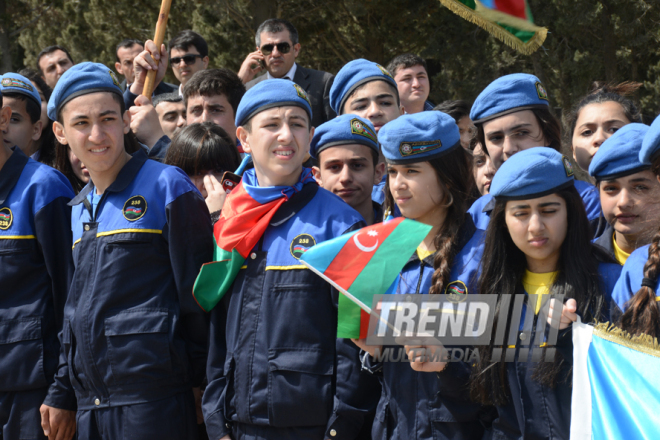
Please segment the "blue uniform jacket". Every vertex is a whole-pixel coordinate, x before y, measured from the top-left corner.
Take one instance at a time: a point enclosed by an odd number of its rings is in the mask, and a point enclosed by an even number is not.
[[[179,169],[149,160],[142,150],[134,154],[102,196],[97,208],[92,216],[88,195],[93,189],[91,182],[72,201],[73,254],[75,270],[65,309],[62,341],[64,358],[61,362],[66,367],[77,398],[79,410],[128,405],[166,398],[201,384],[206,360],[208,319],[192,298],[192,287],[202,264],[212,260],[213,245],[211,220],[204,200],[185,174]]]
[[[646,245],[633,251],[626,261],[620,277],[615,286],[612,295],[614,301],[622,311],[625,311],[627,302],[636,294],[641,287],[641,284],[644,277],[644,267],[648,259],[648,253],[650,245]],[[657,296],[660,297],[660,277],[656,283],[655,290]]]
[[[583,201],[588,218],[594,232],[597,230],[597,226],[602,213],[598,191],[595,186],[580,180],[574,180],[574,185],[581,197]],[[469,209],[468,212],[471,216],[477,228],[486,230],[490,219],[490,213],[494,206],[494,202],[493,198],[490,194],[486,194],[475,201]]]
[[[391,362],[375,363],[368,355],[364,366],[372,372],[382,371],[383,389],[372,433],[373,440],[397,439],[401,440],[426,439],[481,439],[485,429],[480,422],[483,408],[479,405],[470,401],[467,385],[471,370],[471,366],[463,362],[450,362],[444,372],[436,373],[415,372],[408,362]],[[460,281],[467,287],[467,294],[477,293],[478,271],[484,244],[484,232],[476,228],[467,214],[466,221],[461,229],[457,248],[461,249],[454,259],[450,274],[451,282]],[[420,261],[416,252],[404,267],[401,273],[397,293],[406,294],[421,294],[428,293],[432,283],[434,254]],[[406,359],[404,348],[399,346],[401,358]]]
[[[207,370],[208,385],[203,396],[204,414],[209,437],[216,439],[230,433],[232,422],[278,428],[319,427],[320,432],[334,430],[337,438],[352,438],[360,429],[366,412],[352,407],[351,402],[361,401],[358,395],[351,399],[352,383],[360,374],[359,351],[351,341],[336,339],[337,323],[337,292],[327,283],[299,262],[298,256],[311,246],[365,225],[361,216],[338,197],[312,183],[308,183],[279,208],[258,245],[253,249],[229,291],[211,313],[211,329],[209,359]],[[332,403],[335,396],[343,400]]]
[[[569,439],[570,429],[572,382],[572,336],[571,327],[559,332],[556,348],[565,359],[555,385],[553,389],[532,378],[538,364],[531,361],[532,350],[529,350],[529,359],[520,360],[516,352],[516,361],[507,363],[507,376],[510,393],[509,402],[504,406],[497,407],[498,417],[493,423],[492,439],[538,440]],[[614,263],[599,263],[599,270],[604,296],[604,309],[599,321],[604,322],[609,320],[608,306],[611,301],[611,294],[622,267]],[[530,333],[525,334],[525,339],[529,335],[530,340],[535,340],[535,321]],[[521,346],[523,340],[519,337],[516,345]],[[525,315],[526,303],[522,314]],[[520,323],[522,331],[524,323]]]
[[[57,336],[62,327],[62,317],[70,280],[73,270],[71,255],[70,209],[67,204],[74,194],[68,180],[56,170],[30,159],[19,148],[14,147],[13,152],[0,171],[0,283],[2,287],[0,297],[0,393],[45,388],[53,382],[59,359],[60,345]],[[52,402],[53,406],[66,409],[75,409],[75,401],[60,393]]]
[[[591,241],[598,246],[605,252],[616,262],[613,241],[614,228],[601,217],[600,225],[604,223],[604,226],[602,232],[599,236]]]

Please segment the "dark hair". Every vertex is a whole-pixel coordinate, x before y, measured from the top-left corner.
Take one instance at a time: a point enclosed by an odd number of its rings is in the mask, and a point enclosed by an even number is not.
[[[122,48],[126,48],[128,49],[132,47],[137,44],[143,47],[144,47],[144,43],[142,41],[135,39],[123,39],[116,47],[116,51],[115,49],[117,63],[121,61],[118,56],[118,50]]]
[[[194,96],[206,96],[225,95],[231,106],[235,116],[239,104],[246,90],[244,85],[235,72],[225,68],[219,69],[207,69],[196,72],[185,85],[183,89],[183,98],[186,109],[188,106],[188,100]]]
[[[39,150],[39,162],[46,164],[50,166],[54,166],[55,160],[55,138],[52,129],[53,121],[47,118],[46,126],[42,127],[42,131],[40,139],[41,144]],[[33,82],[39,90],[44,95],[46,102],[49,100],[52,93],[52,89],[47,84],[38,72],[32,69],[26,68],[19,71],[18,73]]]
[[[471,105],[467,101],[461,100],[447,100],[437,105],[437,106],[432,109],[438,111],[445,113],[449,115],[454,119],[457,124],[465,116],[469,117]]]
[[[298,32],[294,26],[288,21],[284,19],[276,18],[272,18],[274,19],[269,19],[263,22],[258,28],[255,35],[255,39],[256,47],[259,48],[261,44],[260,36],[262,32],[277,33],[286,30],[289,32],[290,39],[293,45],[298,44],[299,40]]]
[[[4,95],[6,97],[11,97],[26,103],[25,104],[26,111],[29,116],[32,123],[33,124],[40,120],[41,112],[42,111],[41,106],[36,103],[33,99],[28,98],[25,94],[13,92],[5,92]]]
[[[364,87],[371,82],[376,81],[381,81],[387,84],[394,93],[396,98],[397,106],[400,106],[400,99],[397,87],[392,84],[388,81],[384,80],[376,79],[372,81],[368,81],[352,90],[350,94],[346,98],[343,102],[343,106],[346,106],[346,104],[350,98],[356,94],[360,90]],[[343,114],[348,112],[343,111],[343,107],[340,110],[339,114]]]
[[[163,163],[179,167],[189,176],[194,176],[210,171],[222,172],[227,171],[234,171],[239,165],[241,160],[237,149],[230,137],[220,126],[211,122],[203,122],[189,125],[181,129],[174,137]]]
[[[590,227],[582,199],[573,185],[559,191],[555,194],[565,200],[567,212],[567,229],[566,236],[561,246],[556,278],[550,289],[551,296],[563,294],[567,298],[574,298],[577,303],[577,309],[585,322],[600,318],[604,298],[598,270],[597,250],[590,243]],[[487,229],[479,283],[479,293],[486,295],[497,295],[498,299],[495,314],[494,329],[500,314],[502,295],[510,295],[521,293],[522,281],[527,265],[525,254],[515,244],[507,228],[505,216],[506,201],[496,199],[496,203]],[[485,404],[490,403],[502,406],[509,399],[509,388],[506,371],[507,367],[504,359],[496,363],[490,362],[493,345],[492,341],[490,345],[478,347],[481,358],[471,380],[471,391],[475,400]],[[563,366],[564,360],[557,351],[554,363],[539,363],[532,377],[547,386],[554,387],[558,381],[558,376]],[[514,302],[511,301],[506,317],[510,320]]]
[[[428,294],[441,294],[450,280],[450,271],[455,257],[459,250],[456,245],[461,227],[465,221],[465,216],[469,206],[468,199],[474,184],[469,155],[458,143],[452,151],[443,156],[428,161],[436,173],[438,182],[445,195],[445,199],[438,202],[448,206],[444,223],[437,233],[434,242],[436,250],[434,260],[434,273],[432,277],[432,284]],[[392,212],[394,207],[394,200],[389,185],[389,178],[386,183],[384,212]]]
[[[42,72],[42,75],[44,73],[41,69],[39,65],[40,59],[44,56],[59,50],[63,51],[71,62],[73,64],[75,64],[68,50],[62,46],[58,45],[53,45],[45,48],[38,54],[36,63],[37,65],[37,69]]]
[[[549,107],[538,108],[532,108],[528,110],[533,112],[540,126],[542,132],[542,136],[545,138],[547,145],[544,146],[551,148],[561,153],[561,126],[558,120],[550,111]],[[488,149],[486,148],[485,137],[483,126],[484,123],[475,123],[477,130],[476,140],[484,146],[484,150],[487,155],[489,155]],[[522,111],[528,109],[522,109]]]
[[[660,314],[657,303],[655,289],[651,287],[642,286],[627,303],[627,308],[620,319],[619,326],[624,330],[634,335],[647,334],[657,338],[660,337]],[[657,283],[660,272],[660,230],[657,231],[652,240],[648,250],[648,259],[644,266],[643,276]],[[657,176],[660,176],[660,156],[653,161],[652,170]]]
[[[155,107],[162,102],[181,102],[183,101],[183,97],[176,92],[171,92],[173,93],[165,93],[157,95],[155,95],[152,101],[154,107]]]
[[[204,38],[199,34],[191,30],[185,30],[177,34],[173,39],[169,41],[169,47],[168,54],[171,55],[171,49],[176,48],[185,51],[191,46],[194,46],[201,56],[204,57],[208,56],[208,45]]]
[[[641,83],[628,81],[617,84],[596,81],[592,85],[591,90],[587,95],[580,99],[573,109],[569,112],[565,119],[565,125],[568,129],[566,134],[569,138],[569,145],[572,145],[572,138],[580,112],[586,106],[590,104],[598,104],[606,102],[615,102],[620,104],[627,119],[631,122],[642,122],[641,113],[636,103],[627,97],[635,93],[642,85]]]
[[[399,55],[390,61],[386,68],[394,77],[400,68],[408,68],[420,65],[424,68],[425,71],[428,71],[426,61],[422,58],[414,54],[410,53],[404,53],[406,54]]]

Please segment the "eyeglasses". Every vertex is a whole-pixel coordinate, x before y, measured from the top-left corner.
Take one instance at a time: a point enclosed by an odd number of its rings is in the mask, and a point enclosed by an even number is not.
[[[275,44],[267,44],[263,45],[260,49],[263,55],[268,56],[273,52],[274,47],[277,47],[278,52],[285,54],[289,53],[291,49],[291,45],[287,42],[282,42]]]
[[[173,65],[179,65],[182,59],[186,66],[187,65],[191,65],[195,63],[196,58],[203,58],[203,56],[199,54],[186,54],[185,56],[179,57],[170,58],[170,63]]]

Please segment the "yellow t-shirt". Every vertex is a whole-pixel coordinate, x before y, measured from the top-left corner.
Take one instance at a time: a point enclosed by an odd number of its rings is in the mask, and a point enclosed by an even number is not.
[[[419,259],[422,260],[423,260],[434,253],[434,251],[427,250],[420,247],[418,247],[416,251]]]
[[[613,241],[614,255],[616,260],[622,265],[626,264],[627,259],[630,255],[630,253],[627,253],[620,248],[617,244],[615,237],[615,234],[613,234],[612,241]]]
[[[530,295],[539,295],[539,299],[536,301],[535,314],[539,313],[543,300],[542,295],[549,294],[552,285],[557,274],[557,272],[541,273],[533,273],[526,270],[522,281],[525,291]]]

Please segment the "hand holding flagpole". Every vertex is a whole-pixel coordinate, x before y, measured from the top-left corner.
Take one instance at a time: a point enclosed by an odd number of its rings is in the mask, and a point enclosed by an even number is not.
[[[155,31],[154,42],[157,48],[160,48],[163,43],[172,0],[162,0],[161,7]],[[142,95],[149,99],[151,99],[152,94],[156,84],[155,84],[157,69],[148,71],[142,94]],[[158,64],[160,60],[153,60]]]

